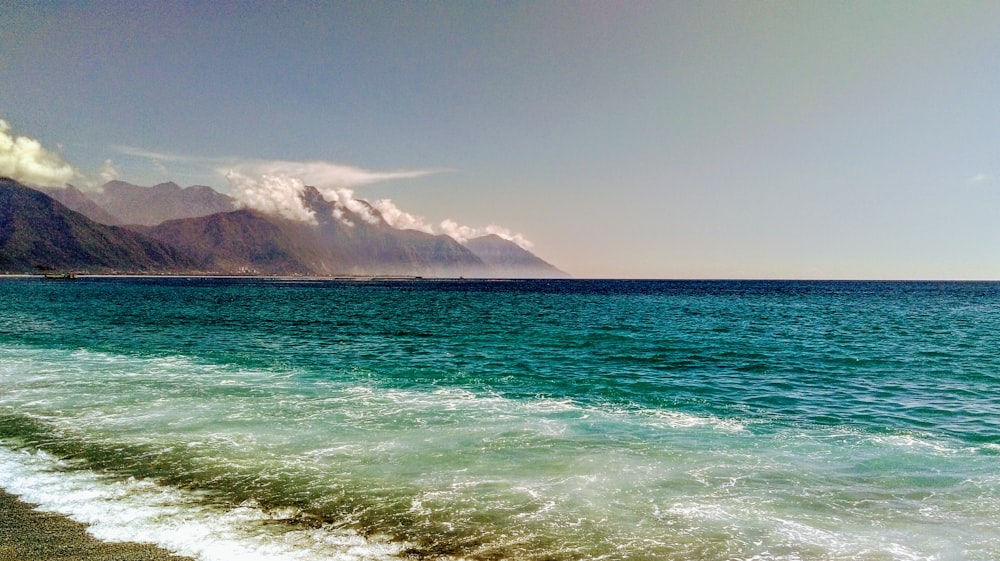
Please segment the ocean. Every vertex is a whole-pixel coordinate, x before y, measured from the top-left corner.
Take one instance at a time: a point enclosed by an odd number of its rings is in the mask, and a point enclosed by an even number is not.
[[[0,279],[0,486],[41,507],[87,523],[98,539],[149,542],[204,561],[401,559],[542,560],[1000,560],[1000,284],[935,282],[324,280],[159,278],[83,278],[73,281]]]

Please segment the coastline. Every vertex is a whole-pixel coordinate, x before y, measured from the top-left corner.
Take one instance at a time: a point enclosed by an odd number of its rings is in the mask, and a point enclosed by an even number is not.
[[[180,556],[153,545],[128,542],[105,542],[92,537],[86,530],[86,525],[59,514],[36,510],[34,505],[23,502],[16,496],[0,488],[0,561],[59,561],[63,560],[100,561],[195,561],[189,557]]]

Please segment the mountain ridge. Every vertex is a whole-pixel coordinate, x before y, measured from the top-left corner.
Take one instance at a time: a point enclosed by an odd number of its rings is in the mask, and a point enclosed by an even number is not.
[[[464,245],[479,257],[488,268],[501,271],[507,276],[516,277],[521,276],[563,278],[568,277],[568,274],[511,241],[494,234],[489,234],[468,240]]]
[[[83,269],[96,272],[163,272],[188,269],[194,264],[187,256],[172,247],[122,227],[99,224],[41,192],[27,187],[7,178],[0,178],[0,271],[15,272],[61,269]]]
[[[123,182],[108,182],[97,196],[71,187],[35,190],[50,202],[28,204],[24,198],[24,186],[6,178],[0,190],[20,192],[18,202],[4,205],[28,220],[18,222],[18,237],[45,241],[29,254],[0,245],[0,272],[42,267],[106,272],[119,270],[211,274],[348,275],[389,275],[455,277],[565,277],[569,275],[508,240],[492,235],[460,243],[447,235],[393,228],[371,204],[361,200],[349,201],[352,210],[339,200],[328,200],[314,187],[305,187],[300,200],[315,218],[315,223],[297,221],[248,209],[234,209],[233,199],[204,186],[181,187],[171,182],[143,188]],[[70,241],[54,223],[68,221],[88,239],[100,238],[113,246],[140,246],[173,258],[165,263],[129,253],[135,261],[90,257],[74,245],[68,255],[60,245]],[[120,226],[126,219],[111,212],[139,204],[151,205],[160,200],[157,216],[168,219],[149,225],[151,214],[140,217],[134,213],[125,216],[144,220]],[[0,240],[4,239],[4,224],[0,224]],[[222,206],[224,211],[207,213]]]
[[[102,188],[87,195],[89,199],[113,216],[121,220],[123,224],[154,226],[168,220],[182,218],[194,218],[234,210],[234,202],[232,198],[203,185],[196,185],[183,188],[173,182],[160,183],[151,187],[143,187],[117,180],[104,183]]]
[[[71,210],[75,211],[98,223],[117,226],[126,224],[120,218],[114,215],[95,202],[82,191],[73,185],[67,185],[63,187],[41,187],[35,188],[58,201]]]

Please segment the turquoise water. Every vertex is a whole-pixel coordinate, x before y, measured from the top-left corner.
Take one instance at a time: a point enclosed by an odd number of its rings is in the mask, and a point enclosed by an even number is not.
[[[150,541],[200,559],[331,559],[996,560],[1000,555],[1000,283],[661,282],[633,281],[299,281],[235,279],[82,279],[75,282],[0,279],[0,486],[44,507],[93,524],[91,531],[100,538]]]

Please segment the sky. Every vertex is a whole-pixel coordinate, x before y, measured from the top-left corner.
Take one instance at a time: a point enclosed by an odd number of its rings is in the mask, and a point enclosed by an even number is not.
[[[74,185],[94,189],[111,177],[146,186],[168,181],[257,197],[302,182],[323,182],[331,195],[381,202],[406,223],[437,232],[501,232],[578,278],[1000,279],[1000,2],[668,2],[84,2],[0,1],[0,143],[35,151],[54,167],[71,166]]]

